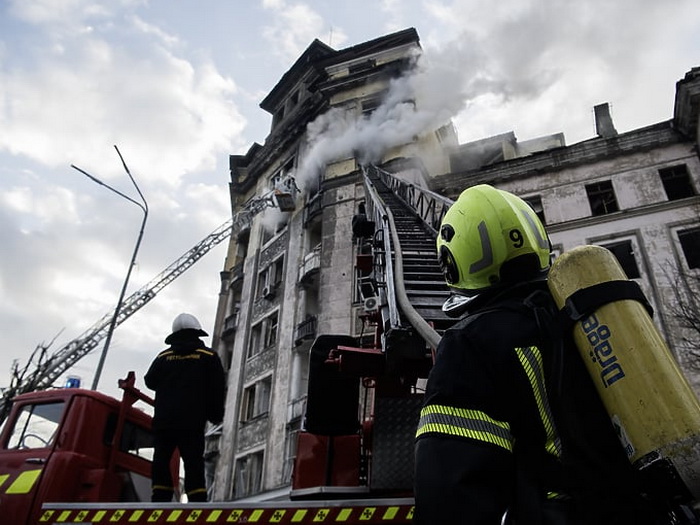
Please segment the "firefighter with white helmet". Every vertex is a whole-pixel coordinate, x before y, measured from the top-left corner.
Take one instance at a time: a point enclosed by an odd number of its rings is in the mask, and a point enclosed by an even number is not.
[[[152,502],[169,502],[173,499],[174,487],[170,466],[173,453],[177,447],[184,464],[185,476],[185,489],[189,501],[207,501],[207,491],[205,480],[204,449],[205,445],[204,436],[206,422],[219,423],[223,419],[224,405],[225,375],[219,356],[206,346],[200,338],[209,335],[202,328],[197,318],[190,313],[180,313],[172,322],[172,333],[165,338],[165,343],[170,346],[155,358],[144,378],[147,387],[155,391],[155,406],[153,418],[154,444],[154,454],[152,468]]]
[[[466,315],[442,336],[428,381],[416,436],[416,523],[420,525],[491,524],[506,523],[645,524],[664,523],[663,513],[640,495],[640,487],[578,354],[567,351],[569,339],[556,327],[556,307],[545,283],[550,266],[550,243],[545,228],[531,207],[519,197],[488,185],[477,185],[465,190],[444,216],[437,239],[438,256],[447,284],[455,294],[445,303],[444,310]]]

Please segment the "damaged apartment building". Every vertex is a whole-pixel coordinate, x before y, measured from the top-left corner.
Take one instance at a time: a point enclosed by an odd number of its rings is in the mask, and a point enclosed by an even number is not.
[[[309,375],[309,351],[317,335],[344,334],[360,339],[368,337],[366,309],[357,262],[361,245],[353,235],[352,220],[367,199],[363,167],[368,161],[416,186],[453,200],[468,186],[487,182],[520,195],[530,203],[547,225],[556,254],[582,244],[598,244],[611,248],[630,278],[638,281],[655,309],[655,322],[681,362],[687,345],[698,343],[698,334],[681,326],[676,309],[683,292],[692,289],[700,267],[700,160],[698,156],[698,108],[700,104],[700,69],[694,69],[678,82],[673,119],[626,133],[616,132],[607,104],[596,107],[597,137],[567,147],[561,134],[519,142],[512,133],[460,145],[450,122],[432,123],[429,129],[415,130],[391,142],[350,137],[369,122],[391,96],[395,81],[410,73],[421,50],[417,31],[408,29],[341,50],[334,49],[317,40],[312,42],[259,105],[272,116],[271,129],[263,145],[253,144],[245,154],[230,156],[230,190],[234,225],[221,282],[213,344],[229,373],[225,421],[208,435],[212,499],[272,498],[289,492],[298,433],[302,429]],[[420,110],[420,101],[404,96],[392,102],[406,109]]]

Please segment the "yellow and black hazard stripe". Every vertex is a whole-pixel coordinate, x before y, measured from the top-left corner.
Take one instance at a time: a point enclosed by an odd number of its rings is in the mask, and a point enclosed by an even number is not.
[[[512,452],[513,444],[509,423],[495,420],[482,411],[452,407],[443,405],[428,405],[421,410],[416,436],[417,437],[427,433],[436,433],[469,438],[493,444]]]
[[[33,488],[37,480],[41,476],[42,469],[32,469],[21,472],[10,481],[10,474],[0,474],[0,493],[10,495],[19,495],[28,494]]]
[[[135,525],[166,524],[174,525],[183,524],[214,524],[247,523],[293,525],[316,524],[411,524],[413,516],[413,505],[394,505],[348,506],[326,507],[286,508],[282,506],[263,508],[216,508],[134,509],[79,509],[57,509],[45,508],[39,521],[48,524],[78,523],[111,525],[115,523]]]
[[[536,346],[522,348],[516,348],[515,351],[522,366],[529,380],[537,405],[540,418],[546,434],[546,443],[545,445],[547,452],[557,457],[561,457],[562,449],[560,438],[556,430],[551,409],[549,403],[545,385],[542,356],[540,351]]]
[[[513,450],[513,439],[508,422],[495,420],[482,411],[452,407],[443,405],[428,405],[421,410],[416,437],[429,433],[435,433],[468,438],[496,445],[509,451]],[[548,400],[544,377],[542,355],[536,346],[513,349],[529,381],[541,421],[546,434],[546,451],[554,456],[560,457],[562,453],[560,438],[557,432]]]

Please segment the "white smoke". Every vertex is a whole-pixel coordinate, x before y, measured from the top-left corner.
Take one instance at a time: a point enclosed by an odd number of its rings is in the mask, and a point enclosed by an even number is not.
[[[466,106],[470,98],[493,88],[493,82],[460,66],[466,63],[477,64],[481,62],[473,53],[465,52],[466,46],[455,46],[445,53],[437,53],[431,56],[417,52],[413,59],[413,64],[408,73],[390,81],[388,90],[380,104],[369,116],[358,116],[356,109],[333,108],[317,118],[307,126],[307,147],[296,171],[297,184],[304,192],[312,184],[316,184],[321,171],[326,164],[354,156],[362,163],[377,162],[387,150],[400,145],[411,143],[418,137],[445,125]]]
[[[535,23],[528,39],[514,38],[523,27],[513,21],[507,21],[483,35],[476,31],[464,32],[440,48],[433,48],[428,51],[416,50],[412,66],[404,76],[392,80],[380,106],[367,117],[358,116],[355,109],[332,108],[307,126],[307,148],[298,166],[296,175],[298,185],[304,190],[311,181],[316,182],[325,164],[354,156],[361,162],[377,161],[388,149],[413,142],[416,138],[450,123],[468,107],[479,104],[482,97],[505,103],[516,98],[530,99],[540,95],[556,82],[561,73],[561,69],[545,60],[547,56],[542,50],[544,37],[536,35],[543,29]],[[520,16],[529,23],[535,15],[528,10]]]

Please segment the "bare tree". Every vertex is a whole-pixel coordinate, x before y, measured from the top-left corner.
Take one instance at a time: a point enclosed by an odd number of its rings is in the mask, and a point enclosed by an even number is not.
[[[695,371],[700,371],[700,276],[695,274],[676,270],[676,278],[672,281],[677,284],[672,287],[676,301],[669,309],[674,319],[677,329],[676,338],[678,342],[677,349],[679,354],[683,359],[686,366]]]
[[[32,378],[38,378],[43,377],[42,371],[52,359],[48,352],[50,348],[62,331],[61,331],[48,343],[39,343],[31,353],[26,363],[22,366],[18,360],[14,360],[12,365],[10,385],[6,388],[2,389],[2,395],[0,398],[0,424],[4,422],[9,413],[11,406],[11,401],[16,395],[37,389],[33,383]]]

